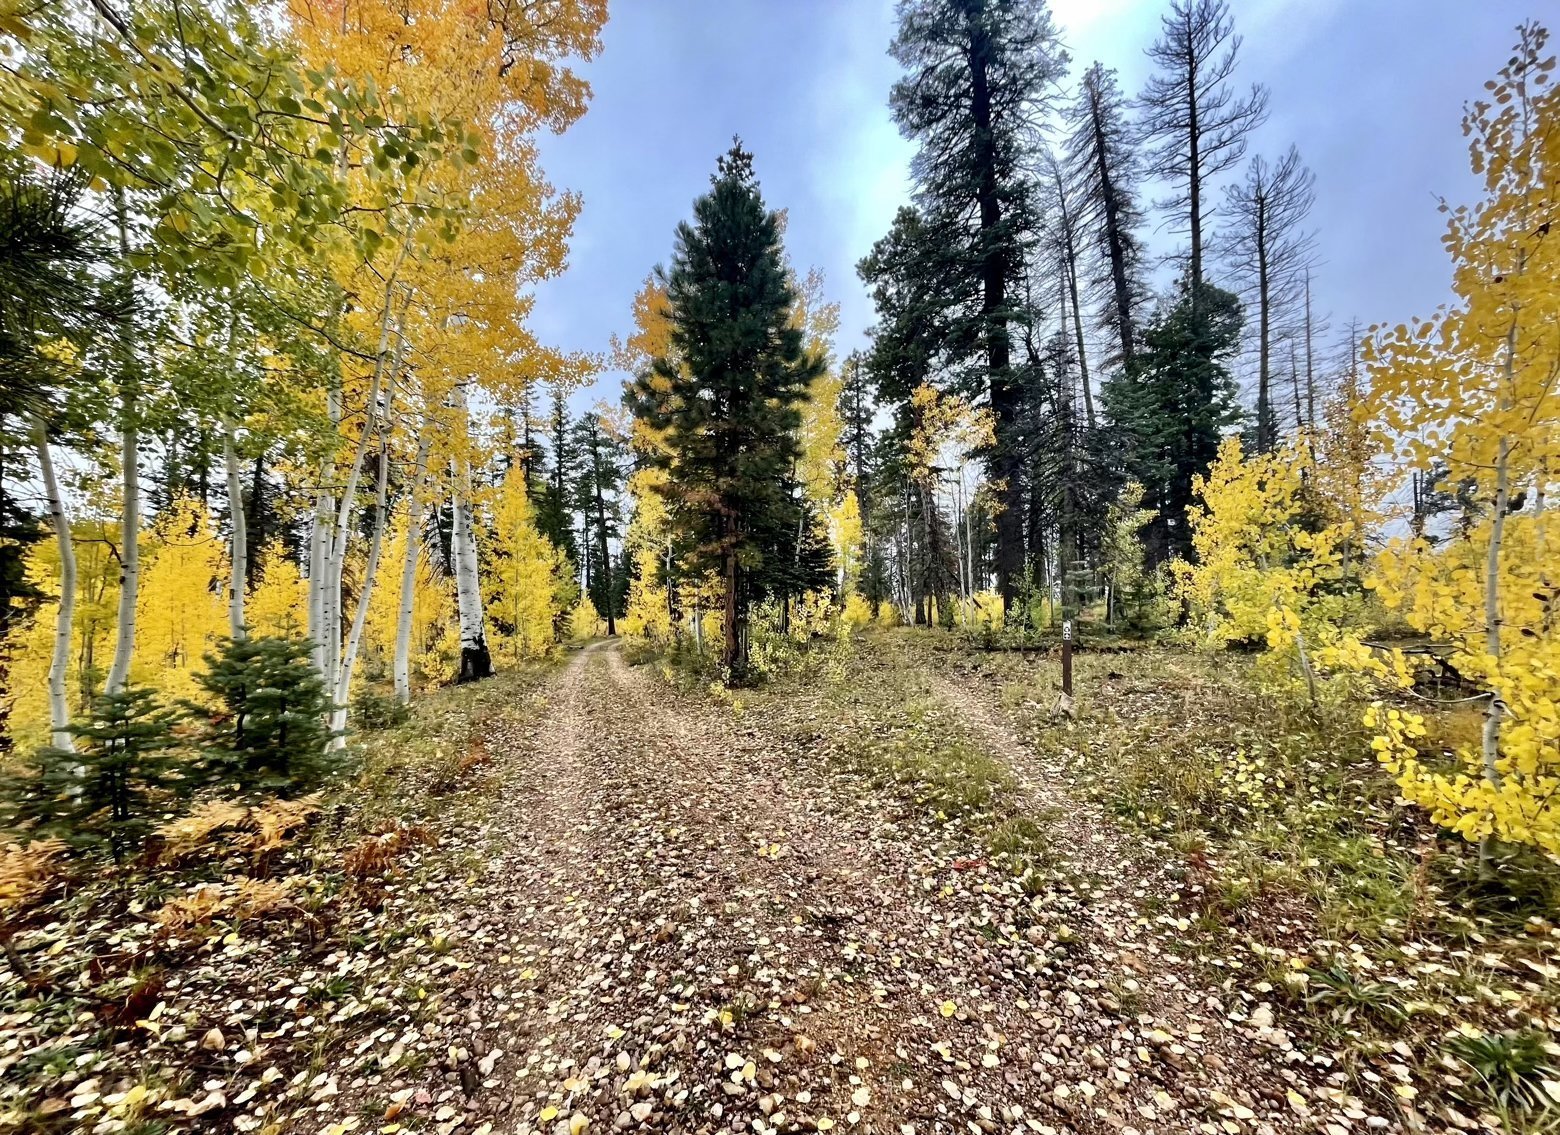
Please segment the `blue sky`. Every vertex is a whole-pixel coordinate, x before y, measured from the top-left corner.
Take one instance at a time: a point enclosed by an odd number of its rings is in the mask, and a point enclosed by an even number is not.
[[[540,288],[534,322],[543,339],[572,350],[603,351],[611,334],[628,331],[630,299],[649,270],[670,256],[673,230],[706,186],[716,158],[738,133],[751,151],[768,204],[789,210],[787,246],[798,268],[819,267],[842,310],[841,354],[862,342],[873,312],[853,267],[908,197],[909,145],[898,137],[885,103],[898,66],[885,53],[894,30],[893,0],[615,0],[600,56],[582,69],[595,88],[590,112],[569,132],[542,140],[544,167],[554,184],[581,192],[584,201],[565,275]],[[1464,201],[1474,192],[1459,122],[1462,106],[1509,56],[1516,23],[1534,14],[1530,3],[1494,0],[1231,0],[1243,46],[1240,79],[1270,87],[1271,115],[1252,145],[1274,155],[1294,142],[1317,175],[1315,219],[1322,262],[1316,278],[1315,303],[1339,331],[1349,320],[1396,323],[1445,301],[1448,275],[1435,196]],[[1073,59],[1074,78],[1095,58],[1118,70],[1124,89],[1135,93],[1149,71],[1142,51],[1157,36],[1160,0],[1053,0],[1052,9]],[[608,372],[574,401],[617,400],[622,375]]]

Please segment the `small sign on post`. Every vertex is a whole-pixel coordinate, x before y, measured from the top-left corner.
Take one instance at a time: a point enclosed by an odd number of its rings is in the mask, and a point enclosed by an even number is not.
[[[1062,692],[1069,700],[1073,694],[1072,666],[1073,656],[1073,644],[1072,621],[1069,619],[1062,622]]]
[[[1074,716],[1072,669],[1073,641],[1073,630],[1071,619],[1062,622],[1062,672],[1061,691],[1052,712],[1053,718],[1071,720]]]

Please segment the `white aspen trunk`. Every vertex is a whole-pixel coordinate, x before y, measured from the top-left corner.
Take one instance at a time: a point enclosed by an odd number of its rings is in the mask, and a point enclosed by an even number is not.
[[[1487,551],[1484,608],[1486,622],[1485,649],[1498,668],[1501,656],[1501,615],[1499,573],[1506,511],[1509,493],[1509,440],[1503,435],[1499,440],[1496,464],[1496,488],[1489,546]],[[1500,752],[1500,738],[1506,707],[1498,689],[1492,686],[1481,736],[1483,774],[1490,784],[1499,790],[1503,779],[1497,766]],[[1488,875],[1492,872],[1490,838],[1486,836],[1479,842],[1480,874]],[[1509,379],[1512,363],[1508,352],[1507,373]]]
[[[1509,494],[1509,441],[1503,436],[1499,442],[1496,466],[1496,488],[1489,546],[1487,551],[1484,608],[1486,622],[1485,647],[1487,654],[1499,664],[1501,656],[1501,630],[1502,622],[1499,575],[1505,520]],[[1506,707],[1497,690],[1492,689],[1482,732],[1482,754],[1485,777],[1490,783],[1499,788],[1502,779],[1497,767],[1501,727]]]
[[[387,520],[388,467],[389,463],[388,445],[382,429],[380,456],[375,502],[376,514],[362,585],[340,663],[332,715],[332,748],[344,748],[351,682],[377,574]]]
[[[365,406],[365,420],[354,448],[340,499],[325,535],[322,608],[326,647],[323,653],[325,686],[335,694],[329,720],[336,731],[344,725],[351,676],[349,658],[355,654],[356,643],[342,639],[342,591],[345,561],[362,468],[371,435],[380,436],[385,415],[381,413],[380,400],[388,369],[390,386],[385,401],[393,400],[395,373],[399,368],[404,349],[404,338],[398,338],[393,362],[388,362],[394,294],[393,284],[387,284],[385,303],[381,313],[380,336]],[[372,573],[366,575],[358,601],[361,609],[373,589]],[[411,299],[408,289],[394,324],[398,335]],[[372,539],[376,548],[382,533],[383,507]],[[343,736],[331,741],[334,748],[344,744]],[[354,615],[354,627],[360,623],[360,616]]]
[[[1310,660],[1303,632],[1296,629],[1296,642],[1298,658],[1302,673],[1307,686],[1310,703],[1315,708],[1318,703],[1318,698],[1315,673]]]
[[[327,613],[325,621],[330,635],[327,662],[330,672],[327,676],[328,688],[334,688],[340,671],[341,641],[341,595],[346,551],[348,545],[363,461],[366,455],[370,436],[377,435],[379,427],[379,402],[383,369],[382,363],[376,363],[369,389],[363,427],[353,449],[346,478],[326,542],[325,602]]]
[[[330,527],[335,511],[330,486],[335,474],[334,461],[327,455],[320,464],[319,482],[310,534],[309,557],[308,621],[315,668],[331,689],[331,665],[335,648],[326,649],[331,642],[328,624],[327,581],[331,543]],[[327,413],[334,431],[339,428],[340,414],[339,393],[333,385],[327,392]]]
[[[134,651],[139,579],[140,487],[138,469],[138,430],[135,422],[136,408],[134,393],[127,385],[123,394],[122,459],[122,485],[123,495],[120,563],[120,589],[117,612],[115,649],[105,688],[106,694],[120,693],[127,685]]]
[[[77,580],[77,570],[72,536],[54,468],[45,424],[41,418],[34,418],[35,443],[49,510],[57,541],[60,561],[60,592],[51,662],[48,674],[48,688],[51,728],[51,744],[58,749],[69,751],[74,749],[66,687],[66,677],[72,639]]]
[[[669,536],[666,544],[665,565],[665,584],[667,596],[668,636],[675,640],[677,636],[677,628],[675,620],[675,600],[673,584],[673,545]]]
[[[455,563],[461,661],[458,680],[463,681],[487,677],[491,671],[489,653],[485,638],[485,626],[471,508],[471,482],[469,461],[462,453],[455,462],[452,508],[453,512],[452,539]],[[466,391],[463,385],[457,385],[454,392],[454,403],[459,415],[460,437],[469,438],[469,417]]]
[[[1545,590],[1549,589],[1550,582],[1546,527],[1548,519],[1545,487],[1550,477],[1548,462],[1542,462],[1534,487],[1534,521],[1536,562],[1541,565],[1540,580]],[[1543,626],[1546,634],[1551,630],[1554,610],[1551,604],[1544,607]]]
[[[393,668],[395,695],[399,704],[408,705],[411,697],[410,674],[410,649],[417,569],[421,546],[425,483],[432,433],[425,422],[410,490],[408,525],[402,567]]]
[[[909,620],[911,616],[912,590],[910,579],[912,567],[909,562],[909,527],[910,521],[907,495],[902,494],[902,508],[901,523],[896,526],[895,534],[897,557],[896,589],[901,617]]]
[[[339,576],[335,568],[336,548],[342,537],[336,526],[336,495],[332,493],[326,497],[322,536],[322,572],[320,606],[321,612],[322,673],[327,691],[334,691],[340,645],[340,595]]]
[[[1306,373],[1306,429],[1313,432],[1316,427],[1316,390],[1314,366],[1314,342],[1311,297],[1311,274],[1308,268],[1305,275],[1304,294],[1304,321]],[[1310,445],[1314,454],[1314,439],[1310,439]]]
[[[230,635],[235,641],[245,636],[245,604],[248,555],[247,538],[247,523],[243,503],[241,480],[232,422],[224,416],[222,420],[223,446],[231,526],[229,593],[229,613]]]
[[[968,600],[970,592],[966,582],[966,559],[963,545],[962,490],[962,482],[957,482],[950,491],[950,505],[952,513],[951,533],[953,538],[958,578],[958,591],[960,600]]]
[[[1502,656],[1500,570],[1505,521],[1510,495],[1510,440],[1504,434],[1498,441],[1495,469],[1496,479],[1490,540],[1486,558],[1486,575],[1484,592],[1485,650],[1498,668]],[[1507,708],[1497,689],[1492,688],[1481,736],[1483,769],[1486,779],[1498,789],[1503,779],[1498,768],[1501,729]],[[1499,402],[1502,412],[1508,410],[1514,382],[1515,354],[1517,328],[1515,317],[1506,337],[1506,354],[1504,362],[1504,386]],[[1481,841],[1481,860],[1487,867],[1489,849],[1487,839]]]
[[[134,651],[139,582],[140,489],[138,463],[138,409],[135,380],[129,371],[128,319],[125,329],[126,335],[119,347],[122,370],[120,375],[123,502],[121,530],[122,536],[120,586],[116,623],[115,649],[105,686],[106,694],[120,693],[127,685]],[[120,255],[127,263],[130,251],[126,205],[123,192],[115,194]]]
[[[976,578],[976,561],[972,509],[976,494],[972,492],[963,505],[963,512],[965,531],[965,547],[968,560],[967,573],[972,599],[974,594],[982,589]],[[965,472],[965,465],[961,460],[960,473],[961,494],[963,491]]]
[[[354,495],[367,433],[372,428],[378,439],[379,459],[375,499],[375,517],[362,585],[337,670],[332,727],[335,734],[331,745],[337,749],[344,748],[351,682],[377,577],[388,515],[389,434],[391,425],[391,414],[407,344],[404,331],[405,317],[412,296],[408,288],[395,321],[396,346],[387,370],[382,356],[376,363],[375,379],[371,386],[369,414],[359,446],[357,465],[348,481]],[[343,535],[337,555],[337,582],[344,563],[346,539]],[[385,389],[383,409],[377,404],[382,375]],[[350,530],[344,522],[339,530],[344,534]]]
[[[370,435],[377,432],[380,394],[390,358],[390,339],[393,329],[399,336],[411,298],[411,288],[405,289],[399,313],[395,310],[396,286],[399,270],[409,250],[410,237],[403,242],[385,280],[385,292],[379,320],[379,333],[364,420],[338,504],[329,487],[334,474],[334,462],[328,458],[322,471],[321,494],[317,502],[315,524],[321,543],[321,593],[318,601],[319,617],[316,656],[327,690],[335,690],[339,683],[342,645],[341,626],[341,591],[345,556],[362,464]],[[332,425],[338,430],[343,416],[340,390],[327,392]],[[398,369],[405,345],[403,337],[396,344],[394,369]],[[313,581],[311,576],[311,616],[314,612]],[[315,554],[311,545],[311,565]]]
[[[485,629],[469,495],[465,482],[465,470],[457,469],[453,503],[453,525],[452,540],[455,546],[455,561],[461,649],[464,660],[468,652],[486,652]]]

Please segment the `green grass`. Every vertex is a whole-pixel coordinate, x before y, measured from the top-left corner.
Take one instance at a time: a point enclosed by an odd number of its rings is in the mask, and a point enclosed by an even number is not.
[[[1560,1133],[1560,1109],[1535,1091],[1560,1048],[1548,1024],[1560,1018],[1560,983],[1549,974],[1560,949],[1560,869],[1532,851],[1497,847],[1494,873],[1482,869],[1474,847],[1437,829],[1424,813],[1399,801],[1397,787],[1370,751],[1360,704],[1338,694],[1314,706],[1259,689],[1249,655],[1205,655],[1162,646],[1075,655],[1075,723],[1059,725],[1048,713],[1060,690],[1056,649],[1025,652],[972,650],[953,635],[904,630],[870,643],[873,694],[851,687],[842,697],[902,703],[900,721],[883,705],[863,720],[863,730],[917,738],[919,750],[901,755],[889,740],[859,746],[862,755],[893,775],[907,774],[939,796],[967,793],[995,856],[1026,864],[1046,851],[1024,847],[1035,826],[1004,811],[1003,771],[969,751],[955,724],[929,726],[923,674],[927,669],[985,691],[1011,715],[1027,740],[1146,843],[1180,864],[1181,892],[1175,907],[1190,925],[1194,951],[1222,983],[1233,975],[1256,996],[1283,1000],[1313,1046],[1328,1052],[1353,1076],[1354,1089],[1389,1111],[1403,1102],[1391,1085],[1414,1084],[1424,1110],[1443,1101],[1468,1116],[1494,1114],[1513,1135]],[[1477,715],[1453,709],[1430,719],[1432,745],[1453,747],[1477,729]],[[1458,1027],[1505,1039],[1457,1045]],[[1472,1072],[1471,1054],[1480,1054],[1486,1070]]]
[[[1519,1030],[1479,1036],[1456,1036],[1447,1044],[1447,1054],[1467,1068],[1465,1093],[1470,1100],[1490,1106],[1505,1119],[1541,1113],[1556,1104],[1545,1084],[1560,1082],[1560,1049],[1536,1030]]]
[[[980,746],[951,709],[936,698],[925,678],[899,669],[875,671],[870,689],[846,681],[830,686],[825,709],[840,730],[834,755],[854,770],[933,811],[944,823],[991,815],[1012,787],[1011,775]]]

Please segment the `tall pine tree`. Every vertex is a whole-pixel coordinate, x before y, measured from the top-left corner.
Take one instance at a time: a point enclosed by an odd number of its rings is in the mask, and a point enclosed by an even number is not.
[[[1193,497],[1193,478],[1206,472],[1216,455],[1225,430],[1240,419],[1236,388],[1228,365],[1238,350],[1243,319],[1239,301],[1233,294],[1204,283],[1200,288],[1183,277],[1175,302],[1150,321],[1132,366],[1111,378],[1103,390],[1107,415],[1122,444],[1125,473],[1144,487],[1143,504],[1156,512],[1147,529],[1145,545],[1151,564],[1192,553],[1186,514]]]
[[[584,519],[583,530],[587,536],[581,549],[586,593],[599,614],[606,619],[608,636],[616,635],[616,618],[620,615],[614,569],[608,545],[619,535],[621,517],[619,499],[626,453],[623,444],[607,425],[599,411],[590,411],[580,417],[574,425],[574,446],[578,459],[578,473],[574,489],[576,506]]]
[[[1145,220],[1135,192],[1141,174],[1128,117],[1127,101],[1120,90],[1114,73],[1096,62],[1084,75],[1077,102],[1069,110],[1068,160],[1079,187],[1084,226],[1094,250],[1089,291],[1098,298],[1100,324],[1110,334],[1104,362],[1107,367],[1130,365],[1136,348],[1137,315],[1145,290],[1142,274],[1143,247],[1139,232]]]
[[[929,248],[941,261],[938,274],[958,303],[947,363],[965,369],[971,386],[983,386],[995,418],[996,442],[990,463],[991,479],[1001,486],[995,567],[1000,591],[1011,606],[1020,584],[1024,565],[1023,474],[1019,424],[1022,414],[1022,384],[1012,365],[1013,282],[1022,269],[1024,235],[1033,228],[1025,167],[1034,122],[1067,61],[1044,0],[902,0],[891,53],[908,73],[893,86],[889,104],[902,133],[920,146],[911,166]]]
[[[580,559],[573,523],[573,490],[578,472],[578,455],[575,445],[573,423],[569,415],[565,390],[556,384],[551,390],[551,407],[547,430],[551,467],[547,471],[536,502],[535,528],[575,562]]]
[[[680,223],[667,288],[671,357],[658,357],[630,388],[629,403],[651,428],[666,431],[666,452],[651,457],[665,472],[670,522],[695,574],[716,573],[723,587],[723,664],[731,680],[739,683],[746,675],[749,602],[795,562],[795,535],[807,522],[790,484],[798,458],[799,403],[822,365],[804,352],[802,330],[791,323],[795,297],[787,278],[778,215],[765,207],[749,154],[738,141],[719,162],[710,191],[694,203],[694,223]]]

